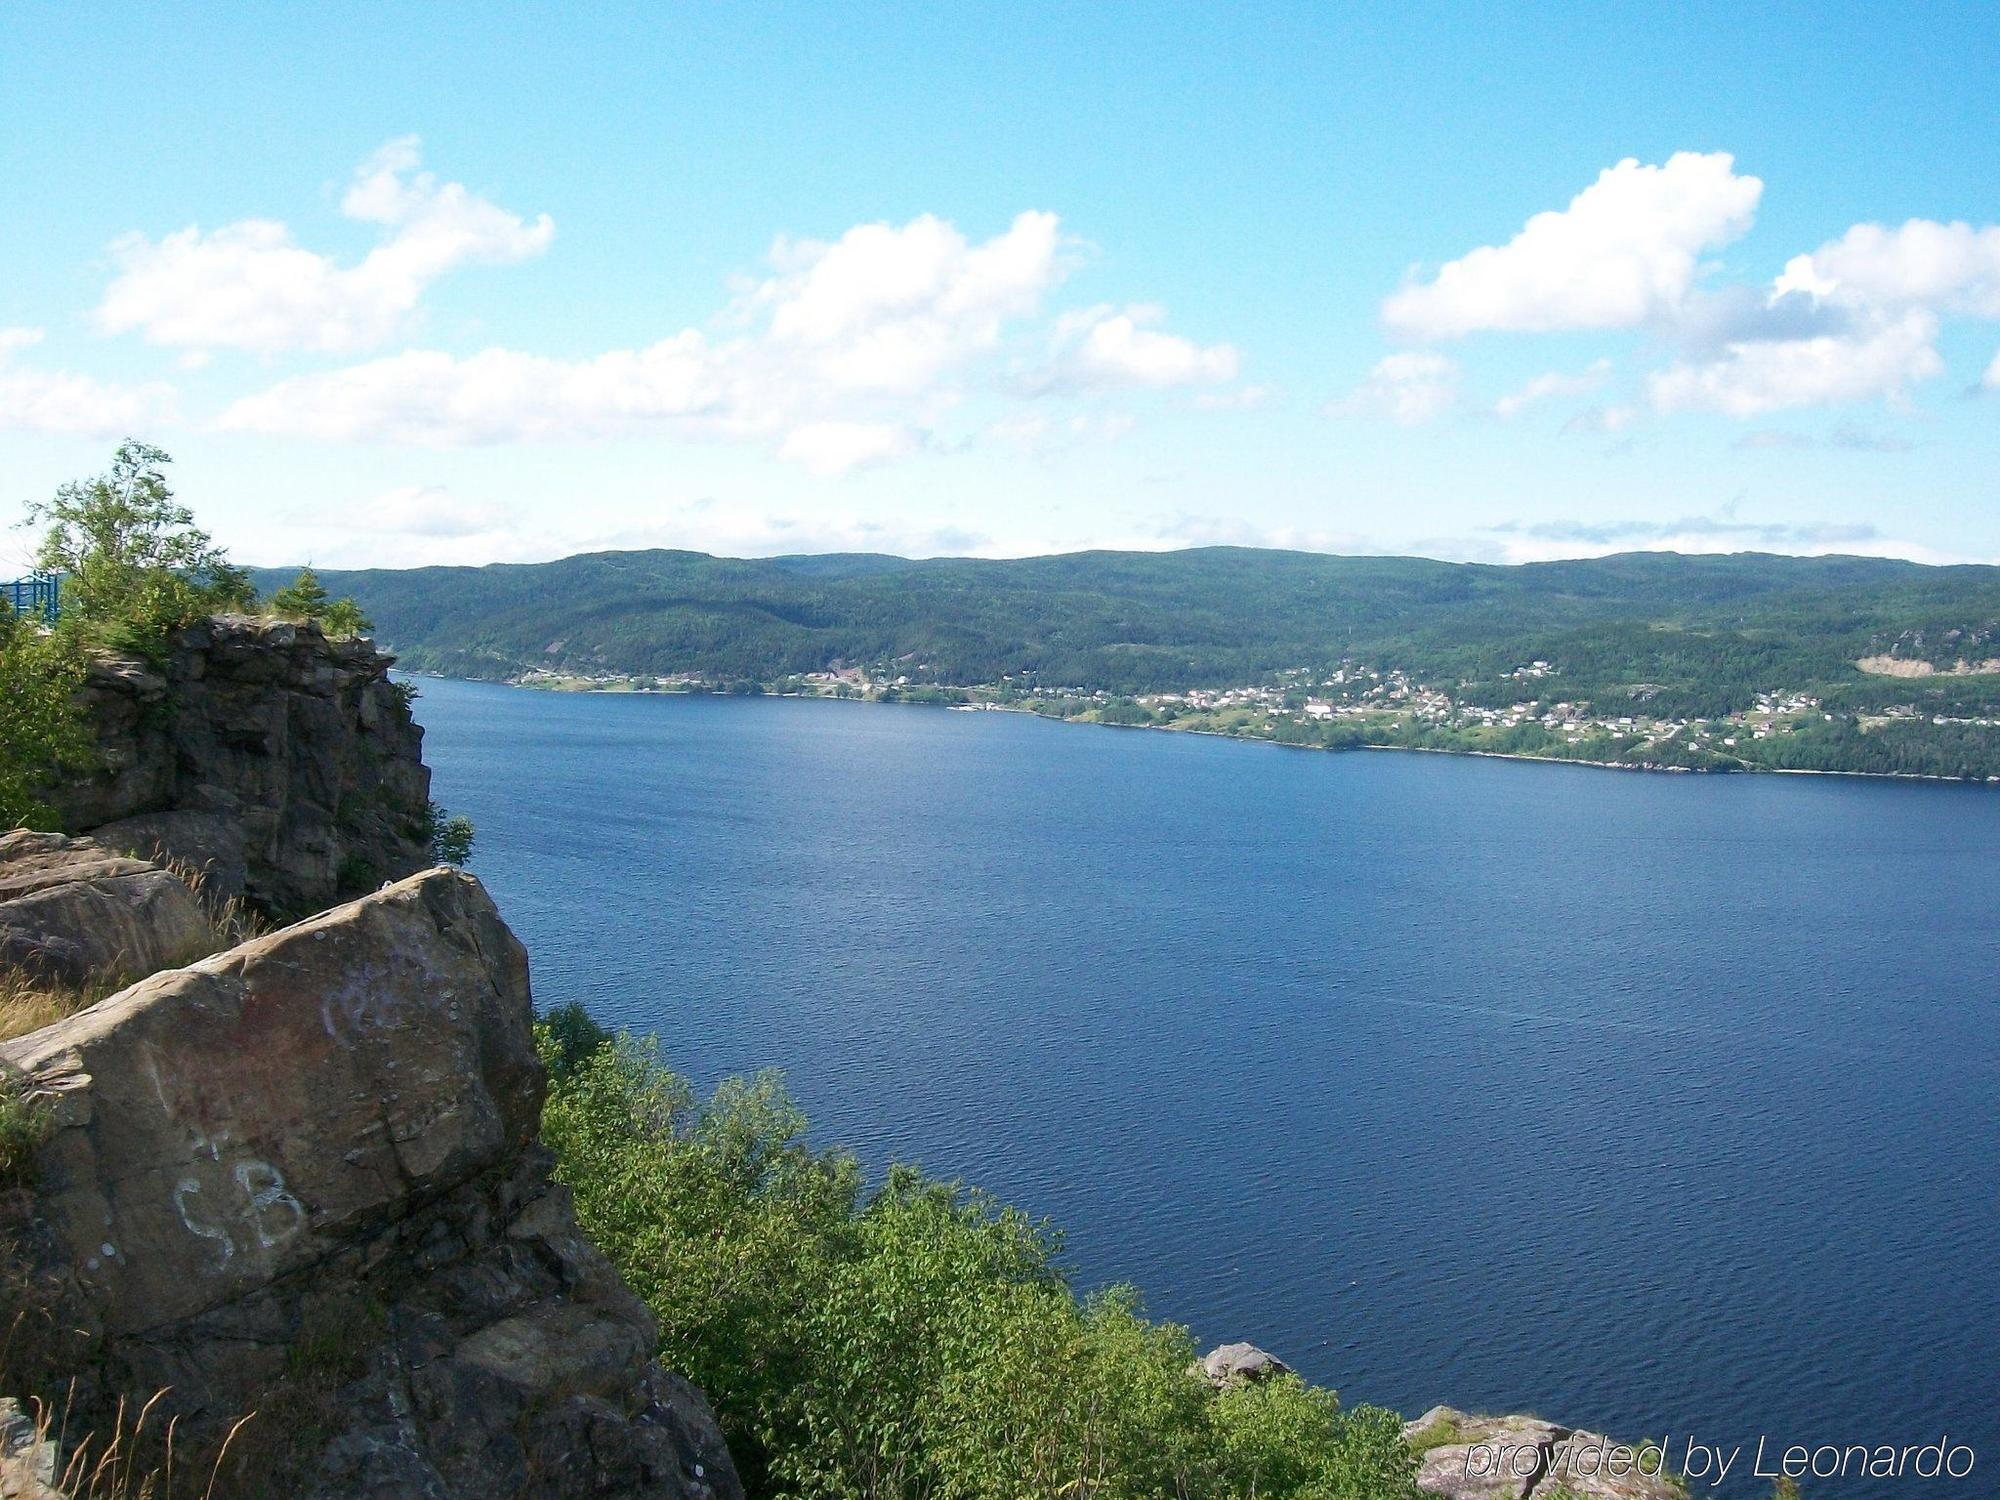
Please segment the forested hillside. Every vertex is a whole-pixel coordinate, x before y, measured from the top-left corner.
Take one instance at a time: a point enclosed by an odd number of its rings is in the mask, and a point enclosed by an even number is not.
[[[415,670],[502,680],[531,671],[762,682],[849,666],[940,685],[1018,683],[1132,695],[1259,682],[1291,669],[1326,670],[1345,662],[1402,671],[1474,703],[1519,698],[1518,668],[1548,661],[1568,697],[1636,696],[1660,713],[1721,714],[1747,707],[1759,692],[1809,690],[1857,712],[1901,704],[1926,712],[1974,712],[2000,702],[2000,676],[1952,674],[2000,655],[2000,567],[1935,568],[1889,559],[1643,554],[1512,567],[1213,547],[1172,553],[1087,553],[1004,561],[847,555],[735,560],[677,551],[606,552],[529,565],[323,573],[328,590],[354,596],[376,622],[377,636]],[[1864,673],[1854,663],[1885,654],[1942,670],[1921,678]]]

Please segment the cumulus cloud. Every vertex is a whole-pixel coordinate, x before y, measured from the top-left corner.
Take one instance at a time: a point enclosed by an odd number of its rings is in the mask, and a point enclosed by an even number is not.
[[[1045,295],[1067,274],[1055,215],[1026,211],[988,240],[975,241],[936,217],[856,226],[831,242],[779,239],[771,250],[769,274],[742,282],[712,331],[691,328],[641,348],[563,359],[496,347],[467,356],[417,349],[331,371],[295,377],[231,404],[219,420],[225,429],[306,436],[331,441],[394,441],[440,446],[614,436],[664,430],[691,437],[764,443],[781,459],[827,476],[905,458],[930,445],[925,429],[972,390],[1002,387],[995,368],[1014,325],[1040,316]],[[1071,390],[1233,379],[1237,355],[1224,344],[1203,348],[1158,329],[1156,308],[1104,309],[1057,321]]]
[[[1983,317],[2000,317],[2000,226],[1974,227],[1966,223],[1912,219],[1895,229],[1872,223],[1854,225],[1841,238],[1788,262],[1774,289],[1777,293],[1800,292],[1819,300],[1851,300],[1890,308],[1920,306]]]
[[[0,429],[113,437],[174,419],[175,391],[166,384],[120,385],[65,371],[51,371],[20,363],[15,354],[40,342],[44,333],[39,328],[0,328]]]
[[[1601,388],[1609,379],[1612,367],[1609,359],[1599,359],[1580,373],[1548,372],[1532,378],[1516,390],[1499,398],[1494,407],[1495,413],[1503,419],[1510,420],[1531,405],[1549,399],[1588,394]]]
[[[329,441],[380,440],[446,446],[623,434],[671,420],[742,421],[732,401],[727,357],[691,329],[640,350],[617,350],[575,361],[494,348],[464,358],[437,351],[414,350],[346,368],[289,379],[230,405],[219,420],[223,429],[305,437]]]
[[[922,435],[910,428],[892,423],[829,421],[805,424],[787,435],[779,448],[779,458],[800,464],[821,477],[835,476],[904,458],[922,446]]]
[[[1384,302],[1383,319],[1396,332],[1420,338],[1448,338],[1483,330],[1526,331],[1627,328],[1672,317],[1696,279],[1701,252],[1739,238],[1751,226],[1764,184],[1758,178],[1736,174],[1731,154],[1680,152],[1658,167],[1629,158],[1605,170],[1563,210],[1538,213],[1505,245],[1480,247],[1442,267],[1432,280],[1407,285]]]
[[[1901,395],[1909,385],[1940,374],[1944,365],[1932,345],[1939,329],[1936,314],[1914,308],[1850,334],[1783,340],[1748,340],[1728,343],[1717,358],[1701,363],[1680,362],[1649,377],[1648,390],[1654,407],[1662,411],[1706,410],[1744,419],[1787,409]]]
[[[285,224],[267,219],[244,220],[205,232],[195,225],[154,240],[135,232],[110,247],[118,271],[95,314],[100,327],[111,333],[137,332],[150,342],[202,353],[213,349],[350,351],[379,344],[405,326],[431,282],[464,264],[518,262],[545,252],[555,232],[547,214],[529,222],[454,183],[442,183],[420,167],[417,139],[409,136],[390,142],[359,167],[340,204],[347,218],[381,227],[381,242],[351,267],[298,244]]]
[[[1059,220],[1049,212],[1023,212],[1002,235],[974,245],[953,225],[925,214],[900,227],[877,223],[856,226],[831,243],[779,239],[770,256],[778,273],[758,284],[742,298],[742,308],[766,314],[769,346],[808,363],[821,381],[840,388],[908,393],[926,388],[940,373],[997,344],[1005,321],[1035,312],[1044,294],[1061,278]]]
[[[1039,382],[1047,388],[1102,389],[1122,387],[1167,387],[1224,383],[1236,378],[1241,360],[1237,350],[1225,343],[1206,346],[1159,329],[1165,310],[1153,305],[1134,305],[1121,308],[1103,305],[1063,315],[1055,326],[1056,357]]]
[[[2000,317],[2000,228],[1912,219],[1895,229],[1860,223],[1814,252],[1793,257],[1761,299],[1761,309],[1733,314],[1734,329],[1706,359],[1681,363],[1653,377],[1653,402],[1663,410],[1698,408],[1744,417],[1789,408],[1904,396],[1909,386],[1943,373],[1944,363],[1934,347],[1943,315]]]
[[[1404,352],[1385,357],[1372,368],[1367,378],[1344,398],[1332,404],[1329,409],[1335,415],[1378,416],[1404,426],[1420,425],[1448,413],[1458,403],[1460,371],[1456,362],[1444,355],[1422,352]]]

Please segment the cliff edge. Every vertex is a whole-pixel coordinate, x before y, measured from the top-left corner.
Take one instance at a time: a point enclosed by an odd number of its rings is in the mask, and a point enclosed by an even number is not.
[[[15,1228],[26,1274],[50,1291],[56,1327],[74,1330],[71,1433],[108,1419],[116,1401],[165,1392],[157,1419],[212,1439],[255,1410],[238,1462],[270,1470],[233,1477],[251,1493],[480,1500],[496,1495],[734,1500],[742,1491],[701,1393],[655,1364],[652,1316],[582,1236],[536,1136],[545,1078],[535,1050],[526,955],[474,878],[440,868],[181,969],[159,972],[71,1017],[0,1046],[0,1077],[41,1123]]]
[[[386,675],[393,661],[365,639],[330,639],[316,623],[225,614],[201,621],[171,637],[158,660],[106,654],[93,662],[83,692],[83,715],[94,736],[98,769],[53,787],[50,797],[64,825],[121,852],[164,857],[201,872],[216,896],[244,895],[263,911],[291,917],[314,912],[429,865],[429,773],[422,760],[422,731],[412,720],[408,695]]]

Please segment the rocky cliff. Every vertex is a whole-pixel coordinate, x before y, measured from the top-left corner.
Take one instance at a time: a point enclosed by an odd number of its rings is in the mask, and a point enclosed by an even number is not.
[[[144,856],[157,853],[202,870],[218,895],[244,894],[265,912],[307,914],[429,864],[428,774],[406,696],[386,675],[392,660],[364,640],[331,640],[314,624],[221,615],[176,635],[158,662],[109,655],[94,663],[84,693],[86,718],[94,730],[100,769],[56,788],[52,797],[66,829],[88,832],[107,847]]]
[[[582,1237],[536,1133],[545,1078],[533,1044],[527,956],[472,877],[440,868],[192,965],[156,973],[86,1010],[0,1047],[0,1079],[42,1122],[26,1173],[36,1187],[16,1209],[17,1276],[46,1289],[55,1325],[75,1332],[72,1434],[109,1421],[117,1400],[165,1392],[154,1423],[177,1418],[187,1447],[258,1411],[231,1462],[239,1490],[329,1499],[609,1496],[732,1500],[741,1487],[702,1395],[651,1361],[656,1332],[646,1309]]]

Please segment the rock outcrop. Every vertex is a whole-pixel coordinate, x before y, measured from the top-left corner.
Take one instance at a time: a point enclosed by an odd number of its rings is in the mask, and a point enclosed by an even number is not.
[[[117,854],[93,840],[19,830],[0,835],[0,967],[23,971],[33,982],[76,987],[148,974],[214,950],[218,936],[187,882],[151,863]]]
[[[602,1496],[734,1500],[742,1491],[702,1395],[651,1362],[657,1338],[650,1314],[582,1235],[536,1135],[545,1079],[533,1043],[527,957],[475,879],[436,869],[267,937],[141,981],[90,1009],[0,1047],[0,1073],[44,1115],[28,1243],[44,1271],[64,1278],[69,1305],[96,1346],[97,1396],[161,1390],[185,1433],[216,1433],[237,1416],[266,1407],[299,1468],[282,1492],[339,1500]]]
[[[1420,1451],[1417,1484],[1420,1491],[1454,1500],[1522,1500],[1526,1497],[1565,1494],[1580,1500],[1685,1500],[1684,1492],[1663,1469],[1665,1455],[1657,1448],[1620,1443],[1605,1436],[1520,1415],[1494,1417],[1470,1415],[1446,1406],[1437,1406],[1405,1426],[1405,1438]]]
[[[1290,1372],[1290,1367],[1276,1357],[1248,1342],[1237,1342],[1220,1346],[1212,1350],[1198,1362],[1197,1371],[1207,1383],[1217,1388],[1262,1381]]]
[[[317,624],[222,615],[191,627],[173,639],[161,663],[109,656],[94,663],[82,696],[102,769],[52,789],[52,799],[66,828],[92,833],[113,849],[180,861],[203,871],[219,896],[245,893],[266,912],[301,916],[428,865],[428,772],[421,761],[421,737],[403,693],[386,677],[391,661],[366,640],[330,640]]]

